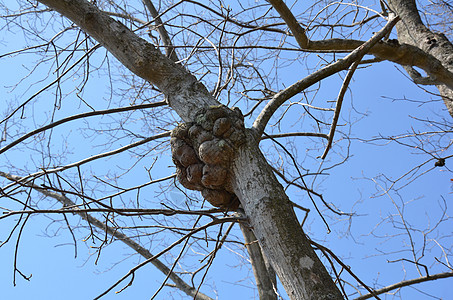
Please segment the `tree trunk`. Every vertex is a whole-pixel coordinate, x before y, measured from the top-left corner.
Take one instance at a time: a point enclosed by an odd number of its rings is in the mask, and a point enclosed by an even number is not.
[[[290,299],[343,299],[342,295],[311,246],[309,241],[302,230],[293,209],[292,205],[270,167],[261,153],[251,132],[248,131],[247,144],[240,149],[234,164],[234,189],[242,204],[254,232],[266,256],[272,264]]]
[[[240,227],[243,234],[246,247],[249,254],[256,283],[260,300],[277,300],[277,294],[275,289],[277,288],[276,275],[272,267],[268,263],[264,256],[258,241],[252,230],[250,229],[248,225],[242,225],[242,223]]]
[[[435,33],[430,30],[423,24],[416,6],[415,0],[389,0],[389,7],[402,19],[396,26],[399,42],[415,46],[436,58],[446,68],[453,73],[453,45],[442,33]],[[453,90],[442,84],[436,84],[437,87],[451,116],[453,117]],[[409,73],[416,83],[422,80],[421,75],[409,69]],[[435,82],[437,78],[430,78]]]
[[[283,286],[291,299],[343,299],[342,295],[309,243],[298,222],[290,202],[261,152],[252,133],[248,131],[247,143],[239,149],[233,169],[233,181],[235,192],[243,206],[255,234],[266,256],[278,275]],[[206,89],[194,76],[162,54],[152,45],[139,37],[122,24],[116,21],[85,0],[38,0],[43,4],[57,11],[74,22],[83,30],[94,38],[117,58],[120,62],[134,73],[158,87],[167,97],[169,104],[184,121],[191,121],[200,108],[221,104],[210,95]]]

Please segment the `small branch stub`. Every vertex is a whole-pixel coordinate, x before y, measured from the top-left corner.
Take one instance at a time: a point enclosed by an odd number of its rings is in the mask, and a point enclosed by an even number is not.
[[[237,209],[239,202],[230,185],[231,165],[236,155],[236,151],[240,145],[244,143],[245,137],[245,131],[243,115],[238,108],[230,109],[224,105],[219,105],[200,110],[196,115],[194,122],[180,124],[171,132],[171,141],[172,157],[177,169],[177,177],[180,183],[187,189],[201,191],[202,195],[211,205],[229,210]]]

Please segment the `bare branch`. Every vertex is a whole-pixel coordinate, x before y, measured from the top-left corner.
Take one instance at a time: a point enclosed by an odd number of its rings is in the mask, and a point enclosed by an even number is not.
[[[54,122],[34,130],[24,135],[18,139],[7,145],[1,148],[0,149],[0,154],[3,153],[18,144],[32,136],[65,123],[75,120],[88,117],[109,114],[141,109],[152,108],[166,105],[168,104],[164,101],[160,102],[146,104],[136,105],[111,109],[101,110],[89,112],[71,116]]]
[[[143,2],[149,11],[154,20],[155,25],[164,45],[165,46],[166,56],[172,60],[172,61],[177,62],[179,59],[166,29],[158,13],[151,0],[143,0]]]
[[[245,245],[249,254],[255,278],[260,300],[277,300],[276,287],[277,289],[275,273],[271,268],[273,268],[267,263],[263,253],[259,244],[256,237],[251,229],[245,224],[239,224],[244,237]]]
[[[74,22],[83,30],[95,39],[119,60],[125,66],[135,74],[155,85],[166,95],[170,106],[186,121],[190,121],[201,107],[206,107],[218,104],[201,83],[185,69],[160,53],[154,46],[138,36],[121,23],[113,19],[86,0],[76,0],[68,2],[64,2],[57,0],[39,0],[43,4],[49,6]],[[188,101],[188,99],[196,99],[196,101]]]
[[[398,17],[393,16],[389,20],[387,24],[369,40],[365,43],[361,45],[344,58],[321,69],[313,73],[278,93],[268,103],[256,119],[253,125],[257,135],[261,136],[268,122],[278,108],[289,99],[317,82],[351,66],[355,61],[359,60],[380,40],[389,32],[398,21]]]
[[[320,137],[326,139],[328,139],[328,135],[322,133],[308,132],[294,132],[292,133],[284,133],[274,134],[264,135],[260,138],[263,140],[268,139],[278,138],[291,137]]]
[[[134,276],[135,272],[142,267],[151,262],[151,263],[156,259],[174,247],[182,242],[186,239],[198,232],[202,231],[209,227],[219,224],[229,222],[235,222],[239,219],[235,217],[226,217],[224,218],[215,220],[194,229],[179,239],[174,242],[163,250],[134,267],[125,275],[115,283],[94,299],[99,299],[108,293],[114,288],[130,276]]]
[[[440,273],[428,276],[402,281],[384,288],[376,290],[373,291],[373,294],[368,294],[355,298],[355,300],[363,300],[368,299],[374,297],[374,294],[378,295],[400,288],[413,285],[416,284],[435,280],[440,279],[453,277],[453,272],[446,272],[444,273]]]
[[[25,186],[31,187],[44,195],[55,199],[61,203],[65,207],[74,207],[70,210],[79,216],[90,224],[102,230],[118,240],[123,242],[145,258],[147,262],[151,262],[157,269],[166,275],[175,283],[176,287],[188,295],[197,299],[204,300],[211,300],[213,299],[200,292],[196,293],[196,289],[188,284],[174,272],[170,272],[170,269],[164,264],[148,250],[115,228],[108,226],[103,222],[95,218],[86,212],[78,209],[76,204],[71,200],[62,194],[48,191],[39,186],[32,183],[27,183]],[[0,174],[0,175],[10,180],[17,182],[22,182],[24,181],[22,177],[5,173]]]
[[[348,88],[353,75],[359,64],[360,59],[353,63],[346,76],[341,87],[339,94],[337,98],[335,112],[333,117],[331,126],[330,131],[328,135],[328,141],[324,152],[321,156],[321,159],[325,159],[326,156],[332,145],[335,132],[341,109],[344,96]]]
[[[70,164],[52,169],[45,170],[37,172],[31,174],[21,178],[19,181],[23,184],[40,176],[47,174],[54,173],[66,170],[75,167],[77,167],[86,163],[102,158],[114,155],[136,147],[140,145],[144,144],[157,139],[171,136],[169,131],[149,137],[128,145],[122,147],[111,151],[95,155]],[[11,186],[7,186],[3,189],[7,189]]]
[[[297,42],[302,49],[310,48],[310,42],[308,38],[305,33],[305,30],[301,26],[290,10],[282,0],[267,0],[277,11],[288,26],[293,34]]]

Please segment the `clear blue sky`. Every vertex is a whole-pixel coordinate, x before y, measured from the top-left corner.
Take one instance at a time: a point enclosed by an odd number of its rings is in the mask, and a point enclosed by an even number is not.
[[[412,182],[398,193],[372,197],[379,192],[379,177],[382,173],[391,178],[398,178],[414,167],[430,158],[416,147],[412,149],[391,143],[387,146],[364,144],[360,139],[426,129],[416,118],[440,120],[444,118],[451,122],[441,101],[429,102],[438,97],[430,95],[410,82],[394,64],[383,62],[356,72],[345,99],[340,125],[356,120],[351,134],[350,157],[347,162],[309,181],[315,190],[323,194],[326,201],[347,212],[357,212],[351,223],[346,217],[326,218],[333,231],[329,235],[306,194],[292,188],[287,189],[291,200],[312,210],[304,228],[313,240],[319,241],[339,255],[363,281],[372,286],[377,281],[376,288],[417,277],[414,265],[406,262],[387,263],[387,259],[412,258],[408,252],[409,240],[399,219],[395,203],[406,203],[403,215],[413,228],[432,228],[442,215],[443,199],[451,203],[452,188],[450,171],[445,168],[436,168]],[[75,258],[73,241],[63,222],[54,222],[46,216],[36,216],[27,221],[20,241],[18,267],[26,275],[32,274],[31,281],[25,281],[17,274],[17,287],[12,286],[14,253],[17,235],[0,249],[0,288],[3,299],[91,299],[120,278],[141,259],[118,241],[105,248],[96,265],[96,253],[90,246],[100,246],[82,242],[89,232],[85,230],[75,230],[77,239],[77,258]],[[240,264],[244,261],[233,246],[222,249],[209,272],[207,284],[202,291],[216,299],[257,299],[256,291],[251,288],[254,279],[248,266]],[[32,84],[45,77],[50,66],[38,65],[43,70],[34,73],[15,89],[10,88],[36,64],[33,55],[19,55],[0,59],[3,72],[0,72],[0,111],[2,118],[7,109],[6,103],[21,103],[53,79],[52,75],[42,83]],[[79,121],[65,125],[53,132],[53,148],[68,146],[69,152],[61,159],[68,163],[105,150],[103,146],[88,148],[87,144],[100,145],[108,141],[108,134],[88,138],[90,131],[81,128],[108,128],[104,125],[113,120],[109,117],[89,119],[89,124]],[[110,293],[103,299],[150,299],[164,276],[150,265],[138,271],[132,286],[119,294]],[[26,111],[23,126],[12,129],[28,131],[49,118],[49,110],[42,108],[52,106],[55,99],[52,95],[54,89],[32,102],[32,108]],[[98,109],[110,107],[107,101],[95,101],[110,98],[108,77],[100,71],[91,78],[82,96]],[[451,295],[449,278],[406,288],[401,293],[403,299],[430,299],[415,288],[446,300]],[[17,167],[34,171],[43,160],[33,152],[15,151],[0,157],[0,170],[8,172],[5,167],[9,162]],[[451,220],[441,224],[426,236],[427,248],[441,259],[441,252],[436,247],[437,242],[448,246],[451,252],[453,224]],[[83,170],[87,176],[94,170],[101,175],[120,171],[128,165],[128,155],[120,155],[118,159],[102,161],[88,165]],[[0,55],[30,44],[17,29],[12,32],[0,31]],[[73,92],[63,100],[62,109],[56,112],[55,120],[88,110]],[[121,183],[128,186],[140,185],[149,179],[144,167],[152,165],[154,159],[146,158]],[[342,81],[337,77],[323,82],[320,91],[315,97],[319,103],[335,99]],[[301,78],[301,64],[294,63],[279,74],[281,83],[288,85]],[[152,170],[153,179],[166,176],[175,171],[167,154]],[[323,153],[322,147],[305,152],[309,155],[300,164],[314,173],[320,165],[320,160],[315,158]],[[333,165],[346,155],[348,141],[342,140],[332,148],[332,160],[323,166]],[[18,218],[0,219],[0,240],[4,241]],[[301,158],[309,145],[314,145],[306,137],[293,139]],[[159,203],[157,188],[145,189],[144,203]],[[294,109],[290,113],[283,129],[291,132],[300,128],[291,127],[290,121],[297,120],[302,110]],[[61,86],[71,90],[81,79],[75,77]],[[413,232],[413,243],[423,243],[424,232]],[[430,266],[436,262],[428,252],[420,263]],[[177,204],[182,195],[178,190],[167,194]],[[76,216],[68,216],[69,222],[75,226],[84,223]],[[125,127],[142,131],[146,125],[134,123]],[[104,58],[104,52],[93,57],[94,66]],[[393,219],[398,231],[387,222],[380,223],[382,219]],[[117,142],[112,148],[127,144],[129,140],[125,139]],[[159,247],[158,242],[148,244],[152,252]],[[121,201],[134,201],[134,195],[127,195]],[[399,101],[393,99],[411,99],[426,103]],[[420,172],[430,169],[434,161],[421,168]],[[268,141],[262,144],[269,156],[273,155],[267,147]],[[302,130],[310,130],[312,124],[302,124]],[[388,257],[380,255],[381,251],[393,252]],[[156,299],[168,299],[165,291]],[[0,202],[0,210],[11,205]],[[404,178],[399,184],[404,185],[411,180]],[[116,83],[115,89],[126,86],[122,83]],[[174,299],[180,299],[181,293],[174,293]],[[324,211],[324,207],[318,200],[317,205]],[[440,268],[434,267],[433,271],[441,272]],[[195,255],[191,263],[199,259]],[[451,207],[446,213],[452,215]],[[375,183],[369,178],[378,178]]]

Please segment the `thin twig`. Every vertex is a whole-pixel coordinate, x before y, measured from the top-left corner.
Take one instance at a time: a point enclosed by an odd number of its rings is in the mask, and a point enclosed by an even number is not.
[[[356,300],[364,300],[373,297],[373,295],[377,295],[381,294],[403,287],[410,286],[416,284],[435,280],[440,279],[453,277],[453,272],[446,272],[444,273],[440,273],[428,276],[426,276],[409,280],[399,282],[395,284],[376,290],[373,291],[373,294],[369,294],[363,295],[357,298],[354,299]]]
[[[209,227],[219,224],[227,222],[235,222],[239,219],[236,217],[225,217],[227,218],[218,219],[197,228],[193,230],[177,240],[157,254],[151,257],[139,264],[129,270],[128,273],[118,280],[102,293],[98,296],[93,299],[95,300],[99,299],[104,296],[108,293],[119,284],[129,277],[134,275],[137,270],[151,262],[170,250],[191,236],[200,231],[202,231]]]
[[[150,108],[167,105],[165,101],[153,103],[117,108],[87,112],[67,117],[44,126],[34,130],[26,134],[9,144],[0,149],[0,154],[3,153],[16,145],[34,135],[47,130],[68,122],[79,119],[94,116],[103,115],[128,111],[133,110],[143,109]]]
[[[341,109],[344,97],[354,73],[358,66],[361,58],[353,63],[348,72],[344,80],[338,96],[336,102],[336,106],[329,134],[328,135],[328,140],[327,145],[324,152],[321,157],[321,159],[325,159],[326,156],[332,145],[335,132],[340,114]]]
[[[24,177],[21,177],[20,182],[23,183],[28,183],[30,178],[33,179],[47,174],[59,172],[75,167],[79,166],[86,163],[102,158],[114,155],[149,142],[157,139],[170,136],[170,130],[138,141],[128,145],[119,148],[114,150],[98,154],[64,166],[46,170],[41,171],[30,174]],[[14,184],[10,184],[3,189],[5,190],[9,188]]]
[[[271,101],[268,102],[254,122],[253,127],[256,131],[257,136],[261,136],[268,122],[280,106],[289,99],[312,85],[340,71],[348,68],[355,62],[365,54],[379,41],[388,33],[399,20],[398,16],[391,16],[389,19],[387,24],[369,40],[358,47],[345,57],[313,73],[276,94]]]
[[[170,271],[170,269],[145,248],[118,230],[107,225],[84,211],[79,211],[75,210],[74,212],[91,225],[95,226],[103,231],[107,232],[111,236],[124,243],[153,264],[158,270],[165,274],[171,274],[170,279],[177,285],[175,286],[191,297],[195,297],[195,289],[184,281],[184,280],[175,273]],[[38,191],[46,196],[53,198],[63,204],[63,206],[74,207],[78,206],[71,200],[62,194],[44,190],[39,186],[28,182],[29,187]],[[203,293],[198,293],[196,297],[200,300],[214,300]],[[21,181],[21,177],[9,174],[8,173],[6,179],[17,181]]]

